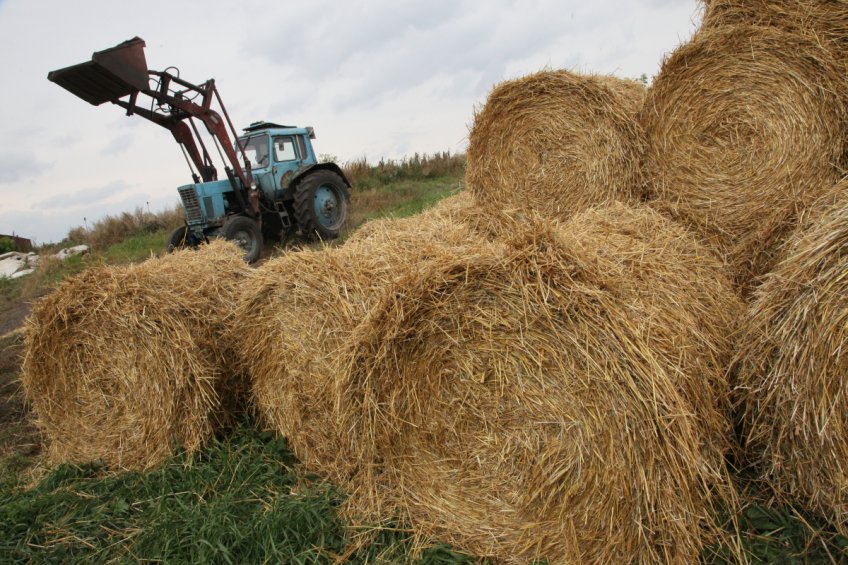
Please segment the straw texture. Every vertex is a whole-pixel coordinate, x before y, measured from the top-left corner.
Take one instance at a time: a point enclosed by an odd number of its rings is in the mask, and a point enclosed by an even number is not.
[[[254,271],[244,286],[240,303],[232,322],[232,338],[244,369],[251,377],[256,405],[265,425],[287,437],[293,451],[308,469],[343,484],[356,469],[360,459],[361,443],[340,427],[337,409],[338,383],[344,369],[344,351],[349,344],[353,330],[364,318],[393,279],[408,269],[422,266],[445,247],[467,245],[468,241],[478,240],[469,229],[450,220],[450,211],[465,196],[455,198],[412,218],[371,221],[356,232],[342,247],[294,252],[268,262]]]
[[[743,428],[748,459],[760,472],[762,478],[781,499],[822,514],[848,536],[848,352],[845,347],[848,338],[848,183],[843,180],[789,241],[784,257],[758,290],[751,306],[737,361],[739,399],[744,413]]]
[[[542,220],[529,222],[505,245],[447,249],[424,265],[404,269],[351,335],[349,361],[338,393],[342,432],[363,446],[361,472],[350,481],[349,512],[382,517],[397,515],[422,537],[434,536],[473,554],[516,563],[545,558],[553,562],[694,562],[702,546],[719,534],[712,519],[718,499],[732,504],[723,457],[728,444],[727,389],[723,369],[730,353],[729,335],[740,308],[718,261],[691,236],[654,212],[620,206],[583,213],[561,228]]]
[[[35,305],[26,325],[26,351],[20,379],[47,441],[48,454],[54,462],[83,462],[101,460],[112,469],[141,470],[157,465],[179,448],[195,453],[219,426],[225,424],[244,395],[243,385],[233,369],[234,359],[221,339],[225,319],[234,305],[239,282],[247,270],[237,246],[219,240],[196,250],[185,250],[136,265],[92,268],[60,284],[56,290]]]
[[[744,25],[752,25],[772,27],[798,35],[807,37],[815,42],[820,43],[832,53],[843,67],[848,63],[848,56],[845,51],[848,46],[848,3],[844,0],[706,0],[702,2],[705,7],[702,29],[710,29],[723,26]]]
[[[482,207],[535,212],[549,218],[564,220],[581,210],[615,201],[636,203],[642,195],[639,159],[641,136],[635,117],[644,99],[645,89],[641,84],[608,76],[581,75],[562,70],[541,72],[497,85],[489,95],[485,105],[476,113],[470,133],[467,154],[466,184]]]
[[[726,260],[741,291],[748,292],[754,278],[770,270],[776,249],[797,222],[798,213],[838,181],[844,148],[844,108],[839,94],[845,82],[829,52],[809,39],[772,28],[733,26],[704,30],[668,57],[650,90],[640,117],[648,138],[645,162],[653,205],[693,229]]]

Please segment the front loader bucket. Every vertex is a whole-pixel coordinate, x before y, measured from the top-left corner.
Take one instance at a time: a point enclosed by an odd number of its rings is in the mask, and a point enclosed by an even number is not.
[[[135,93],[148,87],[148,70],[144,52],[145,42],[140,38],[136,37],[114,47],[94,53],[91,61],[49,72],[47,78],[77,96],[94,105],[115,101],[124,96]]]

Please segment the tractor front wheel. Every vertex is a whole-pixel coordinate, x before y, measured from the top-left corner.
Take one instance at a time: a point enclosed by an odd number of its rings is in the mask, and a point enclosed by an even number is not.
[[[166,247],[167,253],[171,253],[177,250],[187,247],[193,247],[197,244],[195,240],[188,230],[187,226],[182,226],[175,229],[170,235]]]
[[[232,241],[244,250],[244,258],[246,262],[252,263],[259,258],[262,250],[262,236],[261,231],[257,223],[253,220],[244,216],[237,216],[230,219],[225,225],[222,232],[224,238]]]
[[[319,170],[307,175],[296,187],[294,198],[294,206],[297,222],[302,234],[306,239],[313,240],[317,238],[325,240],[337,238],[346,221],[349,204],[349,191],[347,185],[340,175],[328,170]]]

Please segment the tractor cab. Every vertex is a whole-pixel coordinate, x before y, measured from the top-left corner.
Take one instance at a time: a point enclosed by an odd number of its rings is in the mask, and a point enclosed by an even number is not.
[[[286,192],[290,187],[291,181],[302,172],[318,163],[311,142],[316,137],[313,128],[309,127],[302,128],[265,122],[255,122],[245,129],[245,134],[238,139],[250,164],[254,179],[264,194],[271,198],[287,198]]]

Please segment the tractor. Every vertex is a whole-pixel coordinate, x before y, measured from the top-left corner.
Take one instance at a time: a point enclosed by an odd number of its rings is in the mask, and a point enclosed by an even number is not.
[[[262,121],[252,123],[238,136],[212,78],[199,86],[182,79],[173,67],[160,71],[149,70],[145,59],[143,39],[136,37],[108,49],[94,53],[90,61],[49,72],[48,79],[95,106],[110,102],[124,109],[128,116],[137,115],[168,129],[181,148],[188,164],[193,182],[179,187],[178,191],[185,214],[185,224],[172,233],[167,244],[168,252],[180,247],[197,245],[213,237],[222,237],[236,242],[244,251],[245,259],[251,263],[260,257],[264,240],[281,241],[296,230],[308,240],[337,238],[346,221],[349,207],[350,185],[342,170],[335,163],[319,163],[311,142],[316,137],[313,128],[284,125]],[[224,164],[225,179],[220,179],[198,127],[197,121],[202,122]]]

